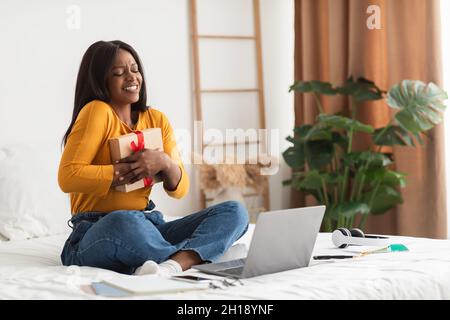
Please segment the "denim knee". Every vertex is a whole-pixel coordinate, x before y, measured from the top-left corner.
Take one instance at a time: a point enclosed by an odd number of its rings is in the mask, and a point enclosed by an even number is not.
[[[141,226],[146,220],[145,216],[142,212],[138,211],[133,211],[120,210],[116,211],[113,211],[103,218],[103,223],[107,225],[107,233],[118,238],[120,238],[126,234],[126,238],[135,237],[140,238],[139,231],[142,229]]]
[[[243,232],[247,229],[249,221],[249,216],[248,211],[244,204],[238,201],[231,200],[219,204],[226,208],[226,213],[229,218],[229,223],[233,226],[235,230],[239,232],[239,231]]]

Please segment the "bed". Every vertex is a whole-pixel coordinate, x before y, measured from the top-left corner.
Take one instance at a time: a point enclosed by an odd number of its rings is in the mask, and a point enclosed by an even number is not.
[[[0,147],[0,252],[0,299],[109,299],[83,290],[83,286],[109,278],[125,276],[110,271],[94,268],[73,266],[67,267],[61,265],[59,255],[70,230],[66,223],[70,216],[68,197],[59,190],[56,181],[60,152],[52,143],[43,142],[34,144],[15,144]],[[410,252],[371,255],[363,258],[347,260],[311,262],[310,267],[257,277],[243,281],[244,285],[221,289],[139,297],[146,299],[450,299],[450,240],[399,237],[396,242],[409,246]],[[314,254],[338,254],[342,251],[333,247],[330,234],[320,233],[317,238]],[[237,242],[249,245],[253,230],[252,224],[248,232]],[[34,161],[28,161],[30,153]]]
[[[395,241],[407,245],[409,252],[375,254],[356,259],[324,261],[312,261],[309,267],[243,280],[244,285],[231,287],[224,289],[212,289],[171,294],[164,294],[138,297],[141,299],[193,299],[198,300],[209,299],[450,299],[450,241],[421,238],[395,237]],[[88,284],[113,277],[128,277],[111,271],[96,268],[72,266],[68,267],[62,266],[58,256],[68,234],[62,234],[26,240],[0,242],[0,299],[119,299],[97,296],[81,288]],[[334,248],[331,242],[331,233],[319,233],[313,254],[340,254],[343,250]],[[244,237],[237,242],[248,245],[253,231],[253,225]],[[193,273],[193,269],[186,272]]]

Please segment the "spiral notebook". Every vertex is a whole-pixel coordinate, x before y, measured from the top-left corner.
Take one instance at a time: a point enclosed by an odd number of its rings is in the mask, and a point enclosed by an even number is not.
[[[162,277],[153,275],[146,275],[144,276],[140,276],[120,277],[104,280],[103,284],[126,292],[131,295],[147,295],[169,293],[183,292],[197,290],[204,290],[209,288],[209,283],[191,283]]]

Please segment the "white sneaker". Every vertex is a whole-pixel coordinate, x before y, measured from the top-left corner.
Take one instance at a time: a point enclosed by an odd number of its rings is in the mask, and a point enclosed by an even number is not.
[[[147,260],[141,267],[138,267],[134,273],[134,275],[138,275],[138,276],[142,275],[151,274],[157,274],[159,270],[158,264],[155,262],[151,260]]]
[[[165,276],[170,276],[177,273],[181,273],[182,269],[180,265],[175,261],[170,259],[159,264],[151,260],[146,261],[142,266],[136,269],[134,275],[146,275],[151,274]]]

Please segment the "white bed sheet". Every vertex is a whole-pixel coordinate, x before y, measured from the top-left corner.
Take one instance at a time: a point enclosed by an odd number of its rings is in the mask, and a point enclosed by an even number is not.
[[[142,297],[138,299],[450,299],[450,241],[419,238],[396,237],[399,243],[403,243],[410,248],[410,252],[376,254],[357,259],[343,260],[334,262],[326,261],[320,263],[314,262],[308,267],[244,280],[244,286],[232,287],[225,290],[217,289]],[[58,256],[68,234],[63,234],[49,237],[20,241],[4,242],[0,243],[0,299],[107,299],[87,293],[80,289],[81,285],[113,277],[127,277],[114,272],[96,268],[72,266],[68,267],[62,266]],[[331,241],[331,234],[319,234],[313,254],[342,254],[342,250],[333,248]],[[238,242],[248,244],[254,228],[250,228],[248,233]]]

